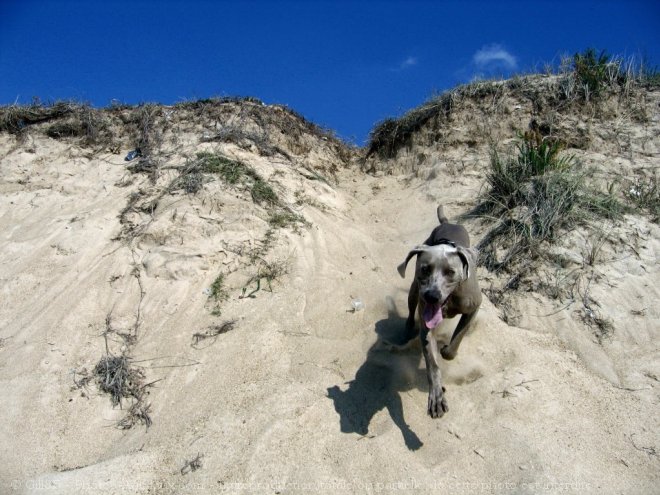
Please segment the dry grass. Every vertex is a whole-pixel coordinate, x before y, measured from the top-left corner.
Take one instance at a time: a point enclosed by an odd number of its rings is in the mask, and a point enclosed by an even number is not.
[[[125,124],[129,127],[134,149],[139,152],[139,158],[130,164],[127,169],[134,173],[146,173],[150,178],[152,183],[156,183],[160,170],[160,162],[158,157],[158,153],[163,142],[163,136],[166,126],[166,121],[163,117],[163,110],[160,105],[152,104],[143,104],[130,111],[127,116],[123,119]]]
[[[122,400],[128,398],[138,398],[142,396],[145,375],[142,369],[132,366],[129,358],[124,355],[115,356],[110,354],[103,357],[96,365],[93,372],[100,390],[105,393],[109,394],[113,406],[121,405]]]
[[[41,124],[51,124],[43,128],[46,135],[54,139],[80,138],[83,146],[92,146],[96,148],[105,148],[112,147],[115,142],[115,137],[112,131],[110,122],[105,116],[102,110],[95,109],[87,104],[70,101],[60,101],[50,104],[42,104],[38,100],[29,105],[13,105],[0,107],[0,132],[4,131],[15,135],[22,140],[30,129]]]
[[[181,475],[185,475],[191,472],[193,472],[202,467],[202,463],[201,459],[205,456],[199,453],[193,459],[185,461],[183,466],[180,471]]]
[[[211,338],[211,344],[215,342],[219,336],[232,330],[236,327],[237,320],[230,320],[218,325],[212,325],[203,332],[197,332],[193,334],[191,347],[195,348],[199,348],[201,343]]]

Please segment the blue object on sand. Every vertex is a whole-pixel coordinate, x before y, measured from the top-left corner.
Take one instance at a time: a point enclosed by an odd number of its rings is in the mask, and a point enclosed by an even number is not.
[[[125,160],[126,161],[131,161],[137,157],[141,156],[140,150],[138,149],[136,149],[131,151],[126,155]]]

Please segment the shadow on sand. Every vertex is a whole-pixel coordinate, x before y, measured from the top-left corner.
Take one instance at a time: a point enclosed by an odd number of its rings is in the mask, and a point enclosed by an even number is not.
[[[403,333],[405,319],[399,316],[390,300],[390,309],[388,318],[378,321],[374,328],[379,338],[369,350],[365,361],[358,370],[354,379],[348,383],[348,388],[343,391],[337,385],[327,389],[328,397],[334,401],[334,406],[340,417],[340,428],[343,433],[356,433],[366,436],[371,421],[375,414],[386,407],[392,420],[401,431],[406,446],[411,450],[418,450],[423,444],[405,421],[400,393],[417,387],[425,382],[425,376],[419,366],[421,355],[419,349],[391,352],[386,342],[396,342],[398,337]]]

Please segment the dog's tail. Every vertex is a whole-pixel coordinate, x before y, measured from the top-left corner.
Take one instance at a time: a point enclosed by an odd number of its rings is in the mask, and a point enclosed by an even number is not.
[[[437,216],[439,221],[441,225],[448,222],[448,218],[444,215],[443,207],[442,205],[438,205],[437,210]]]

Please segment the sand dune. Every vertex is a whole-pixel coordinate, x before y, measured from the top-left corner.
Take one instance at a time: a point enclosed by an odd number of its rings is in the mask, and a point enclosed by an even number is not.
[[[590,291],[602,314],[613,322],[614,331],[601,341],[578,316],[579,302],[560,304],[534,292],[516,295],[516,325],[503,323],[500,310],[486,296],[474,330],[466,337],[456,360],[441,364],[450,412],[434,421],[426,413],[427,383],[419,345],[395,352],[383,343],[402,330],[409,279],[402,281],[395,269],[411,246],[422,241],[436,224],[435,207],[441,202],[453,219],[473,206],[483,181],[489,153],[485,142],[473,148],[460,141],[470,131],[469,106],[455,124],[456,142],[441,150],[417,141],[390,161],[371,158],[371,174],[325,136],[302,132],[295,138],[267,127],[271,145],[281,149],[268,157],[246,143],[208,140],[217,129],[189,109],[173,109],[164,127],[158,180],[128,172],[124,156],[131,148],[124,141],[119,155],[31,131],[27,143],[1,133],[0,306],[0,384],[3,394],[0,471],[2,493],[604,493],[653,493],[660,484],[658,390],[660,372],[658,319],[660,230],[646,215],[630,215],[611,227]],[[202,150],[246,163],[273,187],[286,211],[301,215],[307,224],[273,228],[270,206],[254,204],[246,187],[210,180],[195,195],[179,190],[162,193],[176,176],[175,168]],[[143,373],[151,426],[139,422],[125,430],[116,426],[127,414],[131,399],[116,408],[93,380],[77,387],[107,352],[127,356]],[[643,126],[625,120],[631,145],[619,152],[603,146],[574,151],[604,174],[658,166],[658,95],[649,93],[650,120]],[[268,287],[265,277],[251,298],[265,261],[287,270]],[[235,319],[233,330],[194,342],[193,335]],[[207,295],[220,272],[228,298],[216,304]],[[577,231],[567,250],[579,259],[590,237]],[[472,220],[466,224],[475,241],[484,234],[485,225]],[[480,267],[481,289],[487,289],[497,276]],[[618,122],[614,118],[593,126],[592,137]],[[352,301],[359,299],[365,308],[353,312]],[[530,117],[513,112],[511,117],[526,123]],[[140,198],[127,210],[133,193]]]

